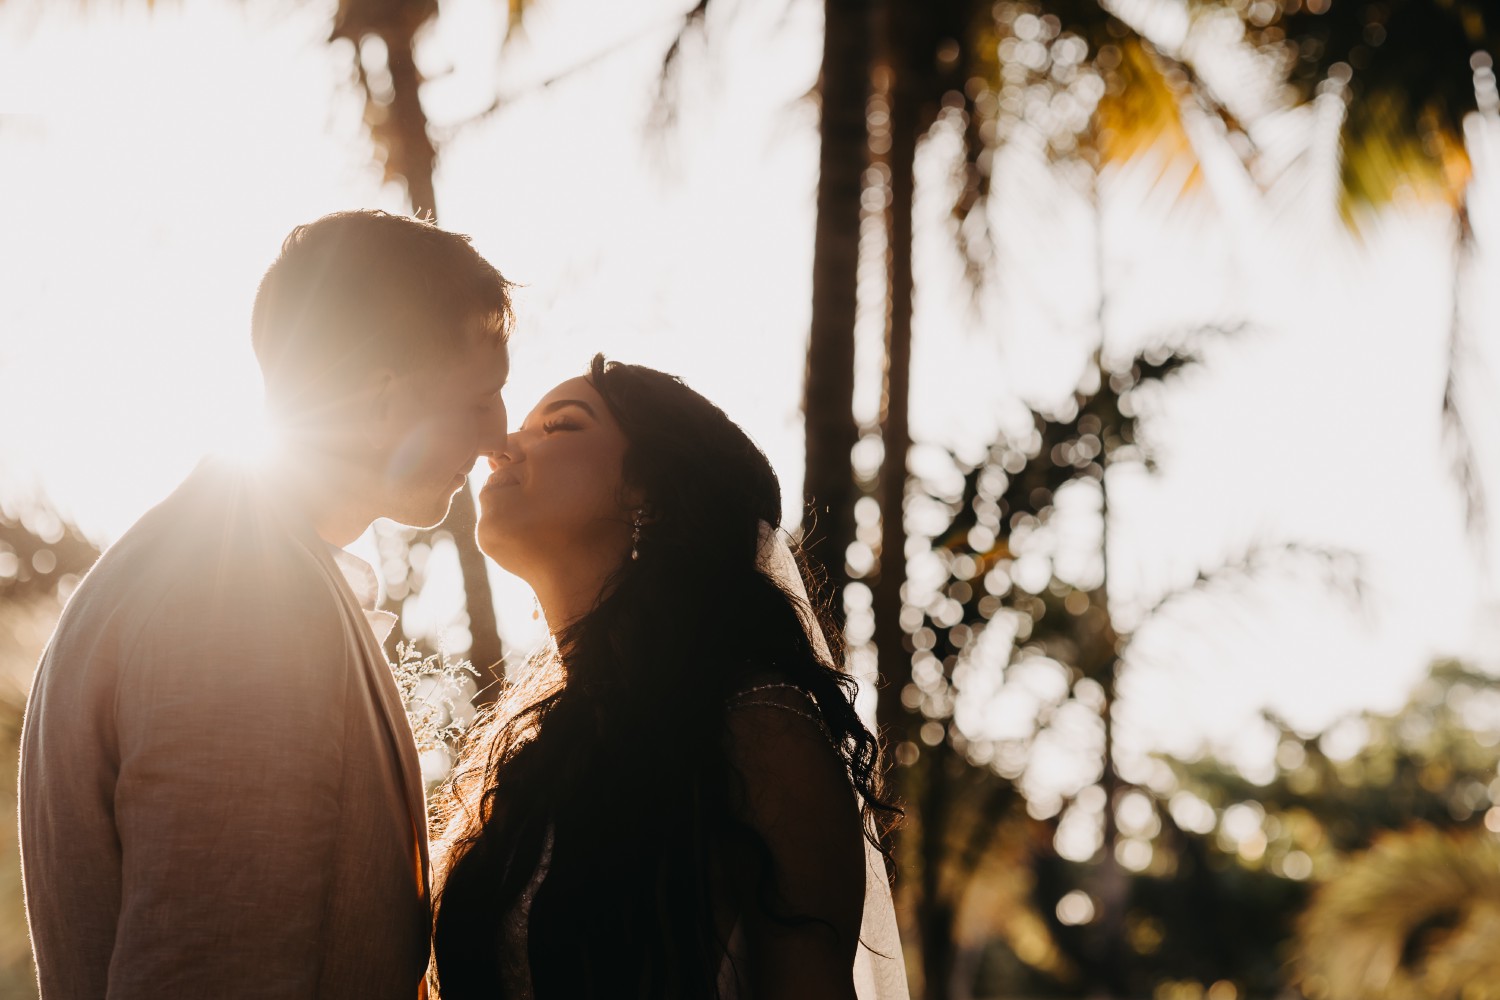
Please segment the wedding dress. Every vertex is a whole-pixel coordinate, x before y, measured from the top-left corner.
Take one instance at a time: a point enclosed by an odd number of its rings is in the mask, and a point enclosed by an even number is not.
[[[857,1000],[909,1000],[909,992],[892,898],[883,856],[867,839],[865,843],[866,884],[863,914],[853,973]],[[533,1000],[527,956],[527,929],[532,899],[546,877],[550,865],[552,841],[549,831],[536,872],[502,926],[500,966],[506,996],[522,1000]],[[736,924],[719,972],[719,1000],[742,1000],[750,995],[740,974],[748,965],[743,930]]]
[[[853,973],[858,1000],[909,1000],[909,991],[891,892],[882,853],[867,838],[864,842],[866,877],[864,908]],[[513,908],[506,916],[502,927],[500,966],[507,997],[532,1000],[531,980],[527,956],[527,930],[532,900],[545,879],[551,862],[552,836],[549,829],[537,869]],[[806,606],[808,597],[794,558],[783,539],[768,525],[762,524],[759,559],[762,570]],[[737,971],[747,967],[744,938],[740,925],[735,925],[719,975],[720,1000],[744,1000],[750,995]],[[811,643],[826,661],[830,651],[816,622],[804,620]],[[812,714],[777,701],[752,702],[786,709],[816,721]],[[808,698],[805,692],[790,685],[774,684],[755,689],[786,688]]]

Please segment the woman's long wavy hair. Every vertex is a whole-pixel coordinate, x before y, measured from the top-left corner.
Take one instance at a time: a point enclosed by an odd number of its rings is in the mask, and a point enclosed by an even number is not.
[[[623,562],[592,609],[527,666],[472,735],[434,816],[444,830],[436,850],[435,957],[442,1000],[504,997],[499,958],[505,923],[536,872],[550,833],[549,869],[530,905],[528,960],[536,1000],[601,997],[714,998],[725,947],[715,917],[725,907],[759,906],[778,920],[800,920],[776,899],[773,857],[745,819],[742,780],[730,759],[726,714],[731,696],[758,678],[772,678],[808,691],[860,799],[866,835],[874,842],[897,810],[883,797],[878,743],[853,710],[855,682],[815,650],[804,621],[827,632],[823,616],[757,569],[760,524],[778,525],[782,502],[777,477],[762,452],[722,411],[671,375],[594,357],[589,376],[628,440],[623,478],[647,498],[638,559]],[[750,899],[728,862],[753,858]]]

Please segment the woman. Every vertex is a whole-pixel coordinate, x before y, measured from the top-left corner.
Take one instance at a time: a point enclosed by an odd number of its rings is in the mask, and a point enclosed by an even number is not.
[[[481,494],[480,545],[497,563],[531,583],[554,640],[507,693],[460,763],[442,811],[434,945],[438,987],[444,1000],[475,998],[844,998],[905,997],[906,988],[884,874],[875,845],[876,818],[896,812],[880,795],[878,743],[852,710],[853,681],[836,669],[785,544],[772,532],[782,510],[778,480],[763,454],[721,411],[672,376],[595,357],[589,375],[566,381],[547,394],[510,438]],[[764,570],[773,557],[791,569]]]

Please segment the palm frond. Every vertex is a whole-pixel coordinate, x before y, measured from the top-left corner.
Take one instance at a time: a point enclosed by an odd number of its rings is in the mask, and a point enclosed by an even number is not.
[[[1132,36],[1118,45],[1119,61],[1109,72],[1105,93],[1098,103],[1094,128],[1094,142],[1101,167],[1140,160],[1148,156],[1160,157],[1162,179],[1172,174],[1174,166],[1186,167],[1181,173],[1180,194],[1192,190],[1202,183],[1201,165],[1182,119],[1182,97],[1187,77],[1163,64],[1161,59],[1141,38]]]
[[[1362,214],[1408,198],[1436,201],[1458,208],[1473,172],[1463,144],[1463,118],[1481,108],[1475,87],[1475,71],[1492,64],[1500,50],[1500,20],[1478,0],[1390,0],[1377,4],[1340,0],[1322,0],[1304,5],[1246,7],[1247,37],[1281,67],[1293,104],[1306,104],[1323,92],[1341,93],[1348,105],[1340,131],[1342,152],[1340,211],[1356,229]]]
[[[657,90],[651,117],[654,130],[659,134],[671,128],[676,120],[678,101],[678,90],[684,46],[691,35],[704,33],[710,0],[697,0],[693,7],[680,16],[678,29],[663,57],[657,83]]]
[[[1261,579],[1272,573],[1291,573],[1296,567],[1310,565],[1321,574],[1330,587],[1345,594],[1354,606],[1363,606],[1365,570],[1360,555],[1347,549],[1293,542],[1271,545],[1257,545],[1214,566],[1200,568],[1193,580],[1158,597],[1143,615],[1143,622],[1147,622],[1190,597],[1243,586]]]
[[[1454,476],[1458,484],[1463,502],[1467,527],[1472,535],[1483,538],[1487,530],[1486,492],[1480,470],[1478,450],[1464,415],[1461,378],[1469,366],[1464,363],[1469,354],[1463,297],[1464,279],[1474,256],[1474,237],[1465,197],[1458,207],[1450,327],[1447,345],[1447,366],[1442,405],[1443,430],[1450,448]]]
[[[1409,94],[1393,91],[1376,91],[1350,104],[1341,132],[1340,182],[1340,213],[1351,230],[1358,231],[1365,216],[1395,202],[1410,200],[1439,203],[1458,210],[1474,170],[1462,140],[1461,125],[1447,120],[1432,107],[1414,112]]]
[[[1349,864],[1339,876],[1320,888],[1300,921],[1294,961],[1298,983],[1308,997],[1320,1000],[1395,1000],[1413,997],[1465,996],[1483,1000],[1500,997],[1500,952],[1493,947],[1500,921],[1500,842],[1483,830],[1453,835],[1420,825],[1404,832],[1387,834]]]

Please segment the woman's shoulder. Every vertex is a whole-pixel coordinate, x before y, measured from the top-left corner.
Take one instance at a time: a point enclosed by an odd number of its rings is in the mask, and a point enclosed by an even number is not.
[[[767,675],[753,678],[729,695],[726,717],[729,757],[747,783],[752,800],[759,799],[764,804],[789,805],[788,799],[808,795],[817,798],[833,795],[840,803],[849,784],[845,764],[833,742],[814,695],[788,678]]]
[[[736,719],[765,720],[769,709],[770,718],[775,718],[777,712],[787,712],[813,723],[821,729],[823,725],[816,698],[805,688],[795,683],[784,675],[767,671],[759,671],[751,675],[728,696],[727,704],[733,729]]]
[[[726,721],[729,756],[742,781],[741,817],[759,835],[773,862],[776,894],[788,912],[813,918],[809,924],[796,926],[804,933],[811,927],[835,930],[841,957],[845,949],[851,958],[859,927],[865,880],[862,820],[845,761],[831,738],[813,695],[790,680],[769,679],[743,686],[732,695]],[[783,921],[760,919],[754,907],[749,915],[762,943],[784,947],[793,942]]]

